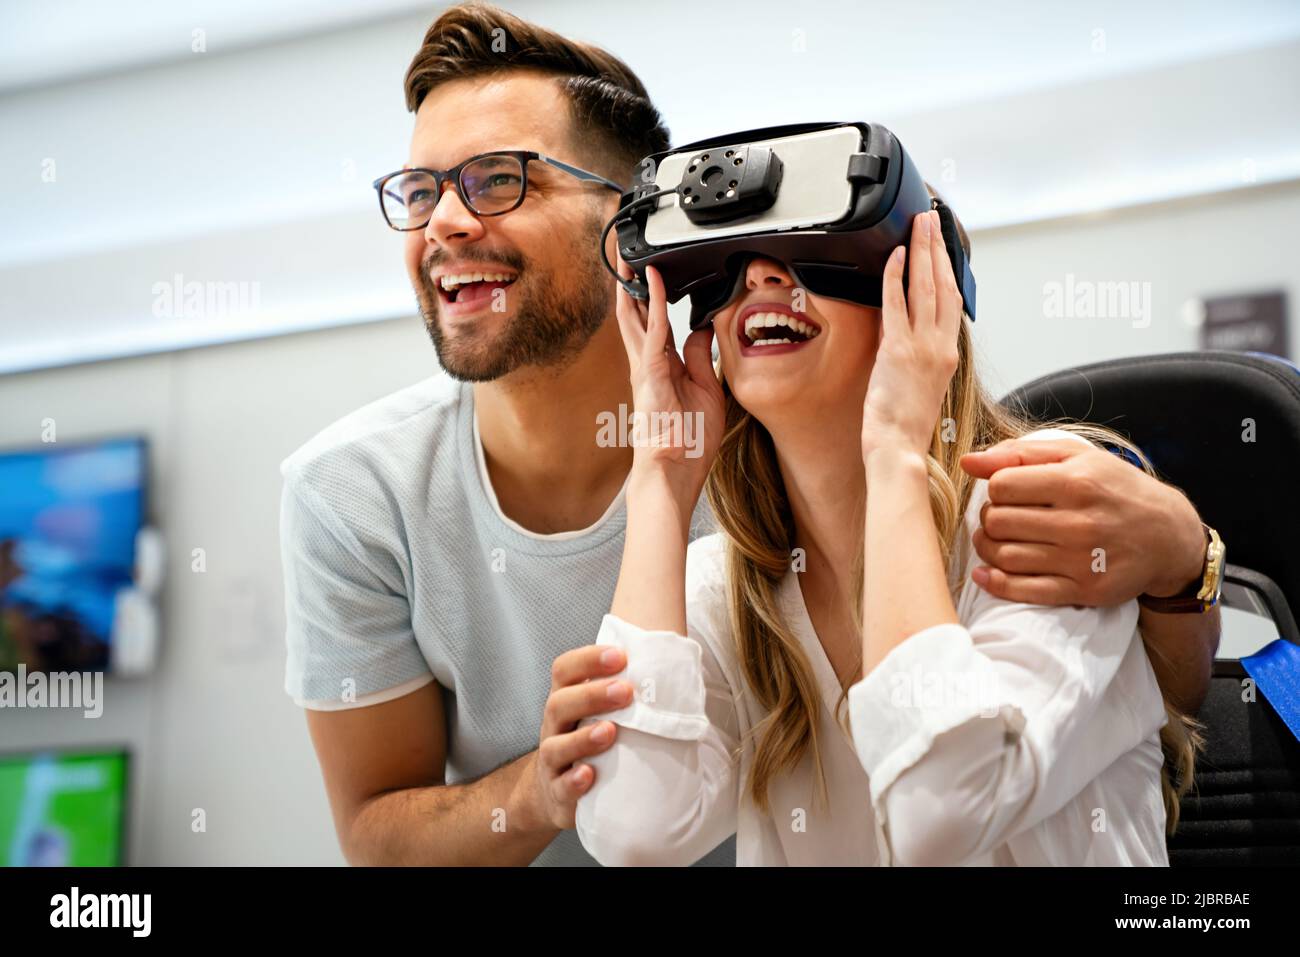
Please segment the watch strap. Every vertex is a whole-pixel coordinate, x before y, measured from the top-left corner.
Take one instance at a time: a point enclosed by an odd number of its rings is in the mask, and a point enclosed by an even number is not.
[[[1202,567],[1202,575],[1181,592],[1170,596],[1159,597],[1144,594],[1138,596],[1139,605],[1160,613],[1203,613],[1218,604],[1221,591],[1225,549],[1217,531],[1202,523],[1206,539],[1206,554]]]

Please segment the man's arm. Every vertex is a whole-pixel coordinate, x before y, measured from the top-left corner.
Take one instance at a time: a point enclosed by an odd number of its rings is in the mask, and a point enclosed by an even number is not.
[[[615,740],[616,726],[609,720],[578,728],[580,719],[622,707],[632,699],[630,683],[611,677],[627,664],[622,650],[588,646],[560,655],[553,665],[551,690],[543,714],[539,748],[468,784],[445,784],[446,733],[441,691],[436,681],[395,700],[360,708],[326,711],[308,710],[308,724],[322,770],[340,844],[349,863],[360,865],[527,865],[564,829],[573,827],[577,799],[594,784],[594,770],[580,759],[605,751]]]
[[[1160,687],[1172,704],[1185,714],[1196,716],[1208,692],[1214,661],[1219,646],[1221,626],[1220,608],[1216,606],[1204,613],[1163,613],[1141,605],[1138,625],[1148,651],[1148,656]],[[1158,509],[1155,519],[1161,527],[1168,529],[1173,547],[1163,574],[1151,579],[1143,593],[1156,597],[1167,597],[1185,592],[1190,583],[1202,581],[1207,543],[1199,516],[1193,505],[1181,491],[1159,483],[1143,472],[1142,478],[1158,486],[1160,494],[1151,504]]]
[[[1205,556],[1205,538],[1199,516],[1185,495],[1109,452],[1072,438],[1059,440],[1031,439],[1008,441],[962,458],[963,469],[976,478],[989,478],[990,501],[981,512],[981,528],[974,536],[977,554],[989,566],[975,571],[975,582],[996,597],[1031,603],[1107,606],[1131,600],[1142,594],[1173,595],[1200,576]],[[1162,614],[1143,607],[1138,621],[1161,690],[1180,710],[1195,715],[1208,691],[1212,665],[1219,641],[1220,617],[1217,608],[1203,614]]]
[[[371,706],[335,711],[307,710],[307,721],[324,777],[340,843],[348,862],[357,865],[520,865],[529,863],[554,837],[559,830],[536,818],[520,786],[535,755],[534,751],[467,785],[444,784],[446,744],[445,721],[439,685],[435,681],[401,698]]]
[[[1202,614],[1189,613],[1175,614],[1159,613],[1145,607],[1140,608],[1139,628],[1147,648],[1149,660],[1162,691],[1177,709],[1194,718],[1208,693],[1211,673],[1220,638],[1220,612],[1217,606]]]

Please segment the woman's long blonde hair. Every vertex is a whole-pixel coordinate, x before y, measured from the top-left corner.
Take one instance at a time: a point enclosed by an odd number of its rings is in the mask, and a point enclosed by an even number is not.
[[[767,716],[750,731],[757,743],[746,786],[755,804],[768,811],[768,787],[775,778],[792,771],[809,751],[817,769],[819,803],[827,798],[816,719],[821,700],[810,662],[786,621],[778,599],[780,584],[789,570],[796,545],[793,518],[770,434],[735,398],[724,379],[726,407],[724,435],[705,489],[726,541],[728,601],[737,656],[750,689]],[[1149,475],[1157,473],[1142,451],[1118,433],[1095,424],[1062,420],[1040,421],[999,405],[987,394],[976,373],[968,324],[960,323],[958,365],[945,396],[928,454],[929,498],[945,567],[956,567],[954,549],[965,545],[964,516],[975,480],[959,467],[960,456],[1049,425],[1069,430],[1099,445],[1108,444],[1129,451]],[[1199,724],[1164,698],[1168,720],[1160,734],[1163,750],[1162,787],[1169,834],[1177,827],[1180,799],[1191,786],[1196,755],[1203,745]],[[862,625],[862,567],[857,568],[853,609],[859,633]],[[838,720],[850,686],[860,677],[856,674],[844,681],[836,710]],[[949,576],[955,604],[963,583],[961,575]],[[958,222],[961,243],[969,259],[970,241]]]

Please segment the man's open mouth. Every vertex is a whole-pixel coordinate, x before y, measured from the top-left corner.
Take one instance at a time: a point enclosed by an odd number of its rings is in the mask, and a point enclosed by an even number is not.
[[[784,345],[808,341],[820,334],[821,330],[816,324],[796,316],[780,312],[768,311],[751,313],[744,318],[742,341],[751,346]]]
[[[443,298],[450,303],[465,303],[491,297],[494,290],[511,285],[517,278],[517,274],[497,271],[487,271],[440,275],[435,281]]]

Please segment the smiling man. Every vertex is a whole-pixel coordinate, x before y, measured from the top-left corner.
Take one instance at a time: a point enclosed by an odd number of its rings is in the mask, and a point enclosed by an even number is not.
[[[599,423],[631,404],[627,361],[615,318],[613,287],[599,260],[600,229],[618,207],[619,188],[641,157],[667,148],[669,135],[637,76],[615,57],[481,4],[449,8],[432,24],[406,76],[406,98],[416,120],[407,164],[376,182],[384,221],[405,233],[405,266],[444,374],[357,411],[323,431],[285,461],[282,530],[288,643],[287,690],[306,711],[343,850],[353,864],[591,864],[572,829],[577,798],[591,787],[594,772],[583,760],[610,747],[616,730],[610,721],[577,728],[580,719],[620,708],[633,698],[620,652],[591,645],[611,604],[623,548],[629,447],[599,440]],[[1048,483],[1053,515],[1040,529],[1079,525],[1067,502],[1086,502],[1124,520],[1086,543],[1011,553],[988,586],[1009,594],[1088,563],[1094,546],[1132,554],[1124,528],[1154,528],[1152,548],[1107,575],[1106,601],[1125,601],[1145,591],[1175,592],[1198,568],[1199,521],[1185,498],[1099,450],[1062,462]],[[1156,672],[1192,700],[1203,696],[1214,629],[1209,616],[1143,614],[1171,664]],[[1020,471],[1005,448],[982,464],[1009,477]],[[1090,604],[1096,593],[1060,588],[1052,600]],[[701,863],[734,864],[730,839]],[[1127,470],[1112,496],[1095,479]],[[1018,542],[989,539],[989,554]],[[712,526],[703,510],[696,515],[696,532]]]

